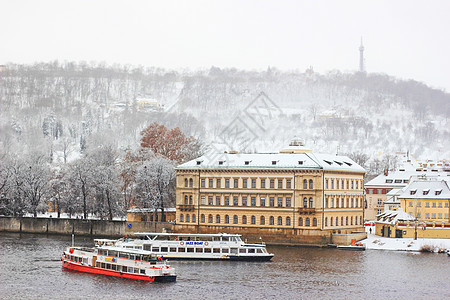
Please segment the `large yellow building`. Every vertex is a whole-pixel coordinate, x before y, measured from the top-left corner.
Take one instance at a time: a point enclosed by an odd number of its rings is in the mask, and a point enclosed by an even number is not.
[[[418,176],[412,178],[410,183],[398,197],[401,206],[404,211],[420,221],[439,222],[443,222],[450,223],[449,215],[450,209],[450,190],[448,184],[442,177],[424,176]]]
[[[303,235],[307,234],[331,236],[331,233],[348,233],[363,229],[363,189],[364,169],[347,157],[322,154],[314,154],[300,146],[292,145],[288,149],[278,153],[254,154],[223,153],[214,157],[204,156],[181,165],[177,167],[176,218],[177,225],[189,230],[218,231],[236,232],[254,229],[272,229],[283,230],[283,234]]]

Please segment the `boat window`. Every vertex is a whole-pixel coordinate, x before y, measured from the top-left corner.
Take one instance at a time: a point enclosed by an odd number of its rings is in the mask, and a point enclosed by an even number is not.
[[[186,249],[184,248],[178,248],[178,252],[186,252]]]
[[[134,273],[139,274],[139,270],[141,269],[137,268],[134,268]]]
[[[127,272],[127,266],[122,266],[122,272]]]
[[[222,248],[222,253],[229,253],[229,249],[227,248]]]
[[[88,258],[83,258],[82,261],[83,259],[83,264],[88,264]]]
[[[136,260],[137,259],[135,255],[134,254],[130,254],[129,257],[129,259]]]
[[[205,248],[204,251],[206,253],[212,253],[212,250],[214,249],[210,248]]]
[[[241,248],[240,250],[239,248],[239,253],[246,253],[246,249],[245,248]]]
[[[111,265],[112,269],[112,270],[116,270],[117,269],[117,265],[113,265],[115,264]]]
[[[109,251],[108,252],[109,257],[110,256],[117,257],[117,252],[112,250],[111,250]]]
[[[248,248],[248,253],[255,253],[255,249],[254,248],[250,248],[249,250]]]
[[[105,268],[105,263],[101,263],[101,268],[105,269],[103,268]]]
[[[143,245],[144,249],[144,250],[149,251],[151,250],[151,245],[149,244],[145,244]]]
[[[220,253],[220,248],[213,248],[213,253]]]
[[[96,262],[96,265],[94,265],[98,268],[100,268],[100,262]]]
[[[203,253],[203,248],[196,248],[195,252],[199,253]]]
[[[194,248],[190,248],[192,247],[188,248],[187,247],[187,252],[194,252]]]
[[[169,252],[175,252],[178,250],[175,248],[171,248],[173,247],[169,248]]]
[[[127,272],[129,273],[133,273],[134,268],[132,267],[128,267]]]
[[[161,252],[168,252],[168,247],[161,247],[160,253]]]
[[[237,254],[238,253],[238,249],[236,248],[231,248],[230,251],[231,249],[231,254]]]
[[[159,252],[159,247],[152,247],[152,251],[155,252]]]
[[[222,241],[229,241],[229,237],[222,237]]]
[[[145,274],[145,269],[140,269],[140,274]]]
[[[123,252],[119,252],[119,257],[124,258],[128,258],[128,254]]]
[[[257,249],[257,253],[263,253],[263,250],[259,248]]]
[[[112,269],[112,265],[110,264],[106,264],[106,269]]]

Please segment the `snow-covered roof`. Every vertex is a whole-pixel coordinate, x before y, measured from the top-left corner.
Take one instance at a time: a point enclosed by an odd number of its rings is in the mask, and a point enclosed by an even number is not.
[[[370,181],[365,184],[365,187],[396,187],[398,188],[407,186],[411,177],[426,174],[422,171],[390,171],[386,174],[388,175],[384,174],[379,175]],[[444,180],[450,181],[450,172],[433,172],[432,175],[443,179]]]
[[[428,178],[424,179],[416,179],[409,184],[398,198],[405,199],[405,198],[410,199],[450,199],[450,190],[448,185],[446,181],[435,178]]]
[[[154,212],[154,209],[152,208],[139,208],[135,207],[127,210],[128,213],[150,213]],[[176,208],[164,208],[164,211],[167,212],[176,212]],[[162,209],[158,209],[159,213],[161,210]]]
[[[387,210],[382,213],[377,215],[377,223],[390,224],[395,224],[399,221],[414,221],[415,219],[414,217],[400,209],[398,210]]]
[[[363,168],[346,156],[339,156],[328,154],[300,153],[268,153],[242,154],[222,153],[220,154],[203,156],[185,163],[178,166],[177,169],[266,169],[319,169],[347,171],[366,172]]]

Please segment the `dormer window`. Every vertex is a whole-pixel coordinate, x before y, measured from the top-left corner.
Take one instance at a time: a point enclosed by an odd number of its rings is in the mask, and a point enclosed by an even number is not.
[[[332,162],[325,160],[323,161],[330,165],[332,164]]]
[[[391,179],[386,179],[385,183],[386,182],[387,183],[391,183],[394,181]]]
[[[299,166],[300,165],[303,165],[303,161],[298,161]]]
[[[416,194],[416,190],[411,190],[410,193],[410,195],[415,195]]]
[[[202,161],[196,161],[196,164],[199,165],[200,165]]]
[[[249,165],[250,163],[250,161],[245,161],[245,165]]]
[[[224,161],[219,161],[219,165],[223,165]]]
[[[342,162],[334,161],[336,163],[341,166],[342,164]]]
[[[436,190],[435,193],[435,195],[440,195],[442,191],[442,189],[438,190]]]
[[[276,165],[277,161],[272,161],[272,165]]]
[[[423,195],[428,195],[429,191],[429,189],[425,190],[423,190]]]
[[[350,166],[352,166],[352,164],[348,162],[343,162],[347,165]]]
[[[398,183],[402,183],[402,180],[401,179],[397,179],[393,182]]]

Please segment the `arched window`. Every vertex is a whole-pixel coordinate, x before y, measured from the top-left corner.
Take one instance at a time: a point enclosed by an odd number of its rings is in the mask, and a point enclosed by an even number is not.
[[[248,217],[244,216],[242,218],[242,224],[247,224],[247,218]]]
[[[341,226],[344,226],[344,219],[345,218],[341,217]]]
[[[186,194],[185,197],[184,204],[187,205],[188,203],[188,197]]]
[[[180,222],[184,222],[184,215],[182,214],[180,214]]]
[[[306,218],[305,222],[305,226],[310,226],[310,219],[308,218]]]
[[[333,226],[333,217],[331,217],[330,220],[330,226]]]
[[[326,198],[325,203],[325,208],[328,208],[329,204],[329,202],[328,198]]]
[[[213,223],[213,218],[212,214],[209,214],[208,219],[208,223]]]
[[[299,226],[303,226],[303,218],[301,217],[300,216],[298,224]]]
[[[225,224],[229,224],[229,216],[227,215],[225,215]]]
[[[189,179],[185,178],[185,187],[188,187],[188,180]]]
[[[278,218],[278,225],[282,225],[282,218],[280,215]]]
[[[313,197],[309,198],[309,207],[312,208],[313,208],[313,198],[311,198]]]
[[[351,216],[350,219],[350,225],[353,225],[353,216]]]
[[[189,187],[193,187],[193,179],[191,179],[193,178],[189,179]]]
[[[195,224],[196,220],[196,216],[194,213],[192,216],[192,222],[194,222]]]
[[[205,215],[203,214],[201,214],[201,223],[205,223]]]
[[[317,218],[313,218],[313,226],[317,226]]]
[[[336,198],[336,208],[339,208],[340,207],[339,202],[340,202],[339,198]]]
[[[346,224],[348,227],[349,224],[348,215],[346,218]]]
[[[306,179],[304,179],[303,182],[303,189],[307,189],[308,188],[308,184]]]
[[[186,214],[186,222],[190,222],[190,215],[188,214]]]
[[[262,216],[260,218],[260,225],[265,225],[265,218],[266,217]]]
[[[329,218],[325,217],[324,224],[325,228],[326,227],[328,226],[328,219]]]
[[[308,207],[308,201],[306,197],[303,199],[303,207],[306,208]]]
[[[337,216],[335,221],[337,222],[335,222],[337,227],[338,226],[340,225],[338,223],[339,219]]]
[[[193,203],[193,198],[191,194],[189,197],[189,204],[192,205]]]
[[[219,224],[221,220],[219,219],[221,219],[219,214],[217,214],[216,217],[216,223],[218,223]]]
[[[313,189],[313,181],[311,178],[309,181],[309,189]]]
[[[289,226],[291,225],[291,218],[290,217],[286,217],[286,225]]]
[[[251,216],[251,224],[256,224],[256,217],[255,216]]]
[[[236,215],[234,215],[233,220],[233,224],[238,224],[238,216]]]
[[[274,217],[272,216],[270,216],[270,217],[269,221],[270,219],[269,223],[270,225],[274,225]]]

